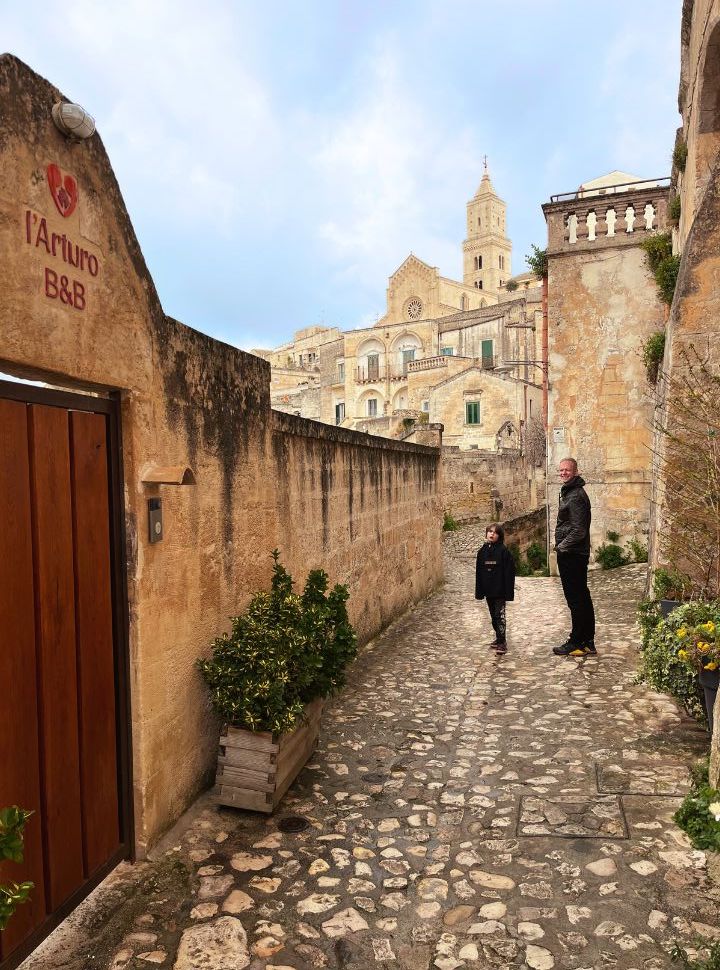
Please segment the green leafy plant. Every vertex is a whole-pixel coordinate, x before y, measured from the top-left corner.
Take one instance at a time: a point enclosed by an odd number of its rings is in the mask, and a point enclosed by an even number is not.
[[[630,562],[630,558],[623,550],[619,543],[620,535],[616,532],[609,530],[606,534],[608,542],[600,545],[595,552],[595,559],[604,571],[626,565]]]
[[[0,861],[6,860],[18,863],[23,862],[24,852],[23,836],[25,825],[33,812],[14,806],[0,809]],[[0,931],[5,929],[17,906],[27,901],[34,886],[32,882],[27,881],[20,883],[0,884]]]
[[[630,555],[635,563],[648,563],[648,546],[636,538],[630,538],[626,544]]]
[[[541,249],[534,244],[531,244],[531,253],[525,257],[530,270],[534,273],[536,277],[541,279],[548,276],[548,254],[547,249]]]
[[[669,306],[672,302],[680,264],[680,256],[672,254],[672,237],[670,232],[649,234],[641,244],[645,252],[648,265],[655,279],[660,299]]]
[[[714,943],[707,947],[702,943],[698,948],[708,954],[706,958],[691,959],[687,951],[675,941],[670,951],[671,961],[675,963],[682,960],[682,966],[687,970],[720,970],[720,942]]]
[[[650,336],[642,345],[642,359],[645,366],[648,381],[652,384],[656,384],[660,365],[663,359],[664,355],[666,336],[664,331],[657,331]]]
[[[664,567],[658,567],[654,573],[652,585],[654,596],[657,600],[664,599],[681,601],[685,598],[689,580],[675,569],[671,569]]]
[[[547,556],[545,544],[538,542],[533,542],[528,547],[526,551],[526,559],[533,572],[545,569],[547,565]]]
[[[662,615],[659,602],[653,599],[645,598],[638,603],[637,612],[637,621],[641,631],[641,640],[643,649],[646,647],[651,633],[662,619]]]
[[[416,422],[416,418],[407,416],[409,417],[403,417],[402,422],[403,428],[407,431],[413,428]]]
[[[518,288],[518,282],[512,279],[507,281],[506,286],[506,290],[509,292],[515,292]]]
[[[670,202],[668,212],[670,220],[676,225],[679,223],[681,214],[681,200],[679,195],[674,195]]]
[[[279,553],[275,549],[271,590],[256,593],[244,613],[232,618],[232,631],[217,638],[213,643],[211,659],[201,659],[196,663],[210,689],[213,707],[222,719],[235,727],[279,733],[291,730],[302,716],[305,705],[316,698],[327,696],[341,688],[345,681],[345,670],[357,655],[357,638],[348,618],[346,604],[349,594],[346,586],[337,584],[328,592],[328,577],[322,569],[312,570],[308,575],[302,595],[293,594],[293,580],[279,561]]]
[[[681,604],[665,618],[652,625],[653,615],[649,606],[645,608],[646,629],[637,678],[657,690],[673,695],[691,715],[703,723],[706,719],[702,699],[702,692],[696,672],[677,654],[682,644],[677,631],[692,628],[711,620],[716,626],[720,624],[720,599],[711,602],[693,601]]]
[[[673,817],[678,826],[685,831],[694,847],[698,849],[720,851],[720,791],[710,786],[709,782],[708,759],[706,758],[696,764],[693,771],[690,790]]]
[[[684,172],[686,167],[688,152],[687,146],[684,140],[680,137],[678,137],[673,151],[672,160],[673,166],[680,172]]]
[[[528,576],[532,575],[532,568],[523,557],[518,542],[511,542],[507,544],[507,548],[513,558],[515,565],[516,576]]]
[[[459,530],[460,526],[459,522],[454,517],[451,512],[445,510],[443,518],[443,531],[455,531]]]

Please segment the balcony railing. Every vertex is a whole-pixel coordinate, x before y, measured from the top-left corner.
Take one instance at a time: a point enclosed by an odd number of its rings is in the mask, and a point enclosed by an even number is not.
[[[356,383],[374,383],[385,379],[385,366],[379,364],[376,366],[360,366],[356,368]]]
[[[493,355],[483,355],[481,358],[481,365],[482,369],[494,369],[497,361],[497,357]]]
[[[422,371],[430,370],[448,366],[448,360],[453,358],[444,355],[440,356],[430,357],[412,361],[408,363],[407,368],[408,372],[412,373]]]

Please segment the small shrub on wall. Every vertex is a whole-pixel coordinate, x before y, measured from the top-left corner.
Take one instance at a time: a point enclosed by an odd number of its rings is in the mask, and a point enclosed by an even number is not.
[[[460,527],[459,523],[449,511],[445,511],[443,519],[443,531],[457,531]]]
[[[642,345],[642,358],[645,366],[648,382],[654,385],[657,383],[659,368],[664,356],[666,336],[664,331],[657,331],[650,336]]]
[[[642,245],[651,272],[654,276],[660,299],[669,306],[672,302],[680,264],[680,256],[672,254],[672,237],[670,232],[650,234],[643,240]]]

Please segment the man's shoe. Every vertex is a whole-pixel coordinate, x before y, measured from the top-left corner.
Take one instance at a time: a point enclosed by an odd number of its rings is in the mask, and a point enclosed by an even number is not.
[[[507,651],[507,646],[505,642],[502,642],[495,645],[496,654],[500,655],[504,655]]]
[[[585,646],[569,640],[561,645],[553,648],[553,653],[558,656],[564,656],[581,657],[586,654],[586,650]]]
[[[585,651],[586,655],[591,656],[597,656],[597,651],[595,646],[594,641],[589,641],[583,644]]]

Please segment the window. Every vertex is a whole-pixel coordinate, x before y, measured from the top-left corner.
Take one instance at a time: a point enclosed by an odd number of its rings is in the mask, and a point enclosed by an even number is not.
[[[369,398],[367,401],[367,417],[377,417],[377,406],[378,402],[376,398]]]
[[[345,406],[344,402],[340,402],[335,405],[335,424],[340,425],[343,421],[345,417]]]
[[[367,355],[367,362],[368,380],[377,380],[379,377],[379,354],[375,353]]]
[[[410,361],[414,360],[415,356],[415,348],[402,350],[402,369],[403,373],[407,373],[408,365]]]
[[[483,269],[482,256],[483,255],[479,255],[474,257],[474,268],[477,270]]]
[[[483,281],[481,280],[477,280],[479,281],[475,281],[475,287],[479,289],[483,289]]]
[[[471,425],[476,425],[480,423],[480,401],[467,401],[465,405],[465,423]]]
[[[498,256],[498,268],[502,270],[504,270],[505,266],[504,254],[503,256],[502,254]]]
[[[345,378],[345,362],[338,362],[337,367],[337,371],[338,381],[344,382]]]
[[[493,339],[488,339],[486,340],[482,340],[481,348],[482,366],[485,368],[492,368],[493,364]]]
[[[430,408],[430,404],[429,400],[423,400],[421,403],[421,410],[425,413],[429,413]]]
[[[441,347],[440,352],[441,356],[454,356],[454,348],[449,346],[444,346],[446,347]]]

